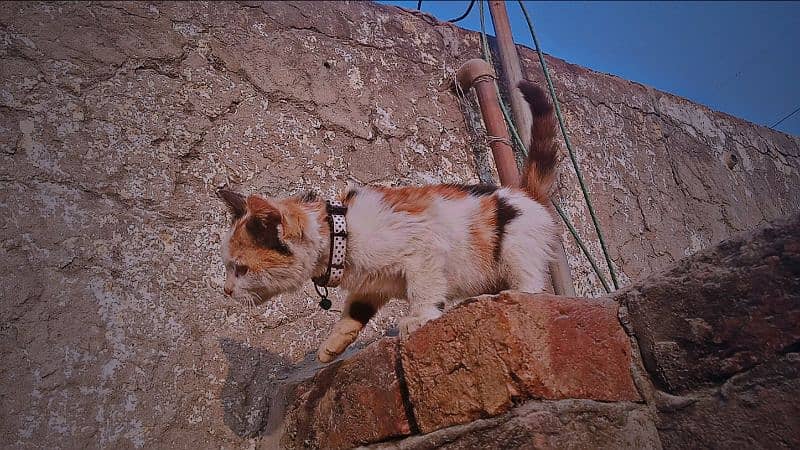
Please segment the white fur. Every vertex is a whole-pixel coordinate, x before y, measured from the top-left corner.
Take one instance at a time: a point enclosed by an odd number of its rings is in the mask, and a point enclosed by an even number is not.
[[[541,205],[519,191],[501,188],[496,194],[518,210],[520,214],[507,225],[501,248],[500,260],[493,270],[488,270],[476,257],[470,242],[469,224],[478,213],[480,198],[471,196],[461,199],[437,198],[423,214],[415,215],[395,211],[383,201],[381,194],[368,188],[361,188],[350,204],[347,215],[348,229],[347,261],[342,287],[360,298],[375,297],[376,307],[380,307],[386,298],[401,298],[410,301],[411,315],[401,325],[409,332],[441,314],[438,305],[496,290],[500,286],[531,292],[543,290],[556,227],[549,212]]]
[[[346,269],[342,287],[350,291],[383,290],[387,296],[409,299],[412,308],[483,294],[490,287],[505,284],[511,288],[537,292],[544,288],[547,264],[551,258],[551,249],[555,236],[555,226],[551,214],[541,205],[519,191],[507,189],[499,189],[496,194],[507,201],[521,213],[507,225],[497,271],[486,272],[475,256],[469,237],[469,224],[480,208],[479,197],[469,196],[462,199],[450,200],[439,198],[421,216],[393,211],[390,206],[384,203],[380,194],[367,188],[361,188],[352,201],[347,214],[348,228],[348,249]],[[405,292],[398,292],[397,286],[405,284]],[[388,287],[378,283],[378,279],[388,281]]]

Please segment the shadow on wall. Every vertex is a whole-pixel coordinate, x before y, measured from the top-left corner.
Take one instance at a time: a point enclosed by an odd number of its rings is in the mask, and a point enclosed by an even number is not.
[[[228,374],[222,389],[221,396],[225,424],[240,437],[252,437],[263,431],[267,433],[273,430],[266,429],[272,404],[286,383],[286,372],[291,371],[292,364],[289,360],[271,352],[251,347],[243,342],[222,338],[219,343],[228,361]]]
[[[288,359],[272,352],[252,347],[246,343],[222,337],[219,341],[222,350],[228,361],[228,374],[222,389],[221,398],[224,414],[224,423],[238,436],[245,438],[271,434],[281,425],[287,400],[287,396],[298,382],[313,377],[316,372],[327,365],[319,363],[314,352],[308,354],[298,363],[294,364]],[[372,341],[354,343],[337,361],[345,360],[369,345]],[[387,330],[382,337],[398,336],[398,329],[393,327]]]

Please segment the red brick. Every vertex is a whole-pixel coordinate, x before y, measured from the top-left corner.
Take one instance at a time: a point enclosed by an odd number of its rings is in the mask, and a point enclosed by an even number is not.
[[[620,326],[615,302],[605,299],[595,300],[506,292],[496,296],[484,296],[462,305],[417,331],[402,347],[402,361],[411,401],[419,428],[424,432],[506,412],[514,401],[531,398],[548,399],[578,398],[606,401],[641,400],[631,378],[631,351],[629,339]]]
[[[349,359],[334,363],[317,372],[315,376],[297,385],[287,408],[286,431],[281,441],[285,448],[309,448],[341,449],[410,434],[410,429],[397,376],[397,338],[380,340]]]

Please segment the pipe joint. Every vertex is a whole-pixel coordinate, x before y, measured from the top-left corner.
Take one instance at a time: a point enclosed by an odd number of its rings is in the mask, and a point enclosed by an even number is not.
[[[456,74],[456,79],[460,87],[463,91],[467,91],[476,84],[485,81],[492,80],[497,78],[494,69],[489,63],[482,59],[476,58],[468,61],[461,65]]]

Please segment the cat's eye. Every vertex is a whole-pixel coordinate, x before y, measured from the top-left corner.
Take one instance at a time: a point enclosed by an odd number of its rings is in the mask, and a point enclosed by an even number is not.
[[[248,267],[244,265],[240,265],[238,264],[234,266],[234,273],[236,277],[240,277],[246,275],[248,271]]]

